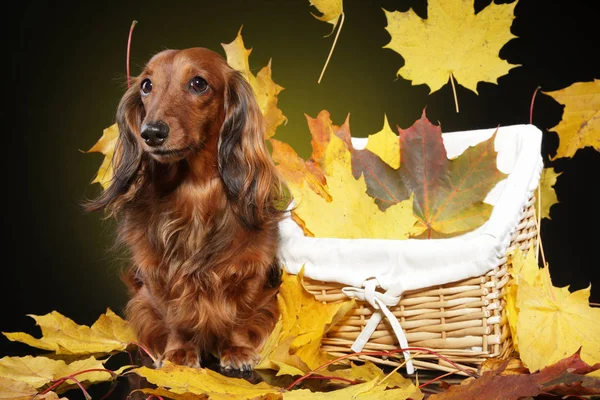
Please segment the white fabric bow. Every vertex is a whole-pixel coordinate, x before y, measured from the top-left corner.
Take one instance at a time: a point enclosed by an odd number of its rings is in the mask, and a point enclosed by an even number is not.
[[[367,302],[376,310],[364,328],[351,347],[352,351],[359,352],[363,349],[383,317],[383,314],[387,318],[399,342],[401,348],[408,348],[408,342],[400,324],[388,307],[397,305],[400,300],[401,296],[392,296],[388,291],[385,293],[380,293],[375,290],[378,285],[378,280],[373,278],[366,280],[363,284],[364,288],[346,287],[341,290],[346,296]],[[406,369],[408,374],[414,374],[414,368],[409,351],[403,351],[403,355],[406,361]]]

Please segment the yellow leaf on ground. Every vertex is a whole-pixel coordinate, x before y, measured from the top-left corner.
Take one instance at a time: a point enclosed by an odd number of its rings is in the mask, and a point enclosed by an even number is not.
[[[333,25],[332,32],[337,24],[340,17],[343,12],[343,4],[342,0],[309,0],[310,4],[316,8],[321,12],[322,16],[318,16],[311,13],[314,17],[321,21],[329,23]]]
[[[400,141],[398,135],[392,131],[386,116],[384,116],[384,124],[382,130],[375,134],[369,135],[366,149],[377,155],[392,168],[397,169],[400,167]]]
[[[26,383],[38,389],[51,382],[60,378],[69,376],[81,371],[91,369],[95,370],[100,369],[105,369],[101,361],[97,360],[93,357],[83,360],[75,361],[68,364],[61,360],[55,360],[43,357],[24,356],[26,357],[5,357],[0,360],[0,376],[4,378]],[[109,372],[99,371],[91,371],[76,375],[77,380],[81,382],[86,381],[92,383],[112,380],[112,376]],[[60,387],[55,391],[60,392],[73,383],[70,380],[66,385]],[[122,369],[114,373],[118,374],[121,373]]]
[[[541,192],[541,210],[536,210],[537,215],[541,218],[546,218],[550,219],[550,209],[553,205],[558,203],[558,200],[554,186],[556,183],[557,177],[563,173],[556,173],[553,168],[544,168],[541,175],[539,184]],[[537,202],[536,205],[537,208]]]
[[[182,394],[187,392],[197,394],[206,394],[210,398],[215,400],[228,399],[235,399],[239,400],[259,398],[269,393],[281,393],[282,389],[278,387],[271,386],[264,382],[253,384],[243,379],[226,377],[209,369],[203,368],[194,368],[176,365],[167,362],[159,369],[153,369],[145,367],[138,368],[130,371],[145,378],[150,382],[156,385],[164,387],[170,391],[178,394]]]
[[[328,191],[332,198],[330,203],[306,186],[289,185],[298,207],[294,212],[296,216],[302,220],[309,231],[317,237],[403,239],[408,238],[411,229],[417,220],[413,213],[413,202],[412,197],[387,208],[385,212],[381,211],[373,198],[366,193],[367,187],[363,175],[356,181],[352,172],[350,153],[343,141],[335,135],[331,135],[329,144],[323,157],[324,163],[322,167],[327,178]]]
[[[538,268],[535,259],[535,252],[530,250],[526,257],[519,250],[512,255],[514,281],[509,289],[506,299],[509,324],[522,361],[532,373],[572,355],[581,347],[581,359],[591,366],[600,362],[600,348],[598,340],[600,336],[600,309],[591,307],[589,303],[590,287],[571,293],[568,287],[558,288],[552,285],[548,267]]]
[[[196,394],[187,392],[182,394],[178,393],[175,393],[163,388],[155,388],[157,389],[149,388],[143,388],[141,389],[137,389],[132,392],[140,392],[149,395],[159,396],[163,398],[174,400],[203,400],[208,399],[208,395],[204,394]]]
[[[550,129],[558,134],[559,138],[559,146],[556,154],[552,159],[567,157],[573,157],[578,149],[590,146],[600,152],[600,80],[597,79],[592,82],[577,82],[566,88],[559,90],[544,93],[550,96],[559,103],[565,105],[562,118],[558,125]]]
[[[466,88],[477,93],[477,83],[481,81],[497,83],[497,78],[508,73],[509,70],[517,66],[499,58],[500,49],[511,39],[516,37],[509,31],[514,17],[514,8],[518,1],[508,4],[498,4],[492,3],[474,15],[473,1],[439,0],[429,0],[428,4],[427,19],[422,19],[412,10],[405,12],[391,12],[384,10],[388,24],[386,28],[392,39],[385,47],[394,50],[404,58],[405,64],[397,73],[404,78],[411,81],[413,85],[428,84],[431,93],[436,91],[446,84],[451,76]]]
[[[359,395],[367,392],[376,386],[378,382],[377,378],[367,382],[349,386],[345,388],[328,392],[325,395],[328,400],[336,400],[359,399]],[[286,400],[323,399],[324,393],[320,392],[312,392],[307,389],[300,389],[284,393],[283,399]]]
[[[278,299],[278,303],[281,314],[280,327],[273,331],[261,353],[262,360],[256,369],[271,369],[274,364],[279,371],[278,375],[284,374],[301,375],[320,366],[330,360],[331,356],[320,350],[321,341],[326,332],[340,320],[354,305],[354,300],[343,302],[325,304],[316,300],[313,295],[307,292],[301,284],[301,276],[288,274],[284,271]]]
[[[119,133],[117,124],[114,124],[104,130],[103,134],[99,140],[86,152],[100,152],[105,156],[95,178],[91,183],[100,183],[104,190],[108,188],[112,182],[113,174],[112,162],[115,148]]]
[[[41,329],[42,337],[36,338],[28,334],[20,332],[10,333],[3,333],[9,340],[22,342],[34,347],[55,352],[59,354],[102,354],[125,350],[127,346],[136,340],[135,334],[127,322],[108,308],[106,313],[100,316],[96,322],[90,327],[77,324],[70,319],[55,311],[42,316],[30,315]]]
[[[281,110],[277,107],[278,95],[284,88],[273,81],[272,76],[271,62],[260,70],[256,76],[252,74],[249,64],[249,57],[252,50],[245,47],[240,28],[236,37],[233,41],[227,44],[223,43],[222,44],[226,54],[228,64],[237,71],[241,72],[250,84],[254,91],[260,109],[265,119],[266,126],[265,131],[265,138],[269,138],[273,136],[278,126],[287,121]]]
[[[28,383],[11,379],[1,376],[0,377],[0,399],[30,399],[38,393],[38,391],[35,387]]]

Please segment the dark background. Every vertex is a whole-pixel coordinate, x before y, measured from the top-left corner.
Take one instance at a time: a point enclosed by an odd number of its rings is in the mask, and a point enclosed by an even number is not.
[[[379,1],[344,0],[346,19],[336,50],[321,84],[316,83],[334,37],[324,38],[332,26],[314,19],[308,1],[192,1],[156,2],[19,2],[16,11],[5,14],[2,94],[3,148],[3,253],[0,332],[23,331],[37,335],[37,329],[27,314],[43,314],[56,310],[82,324],[91,324],[109,307],[120,314],[127,298],[118,273],[123,260],[110,250],[114,237],[113,224],[102,220],[100,214],[85,214],[79,204],[99,193],[99,184],[90,185],[103,157],[99,154],[84,154],[114,121],[115,109],[126,86],[125,69],[127,36],[132,19],[140,21],[134,32],[131,57],[132,75],[139,74],[144,63],[156,52],[166,48],[207,47],[225,55],[220,44],[232,41],[241,26],[246,46],[254,48],[249,61],[254,74],[272,58],[274,81],[286,88],[279,96],[279,106],[290,121],[279,129],[276,137],[293,145],[303,157],[310,153],[310,138],[303,113],[315,117],[321,109],[329,109],[334,123],[341,124],[350,112],[353,136],[364,136],[380,131],[385,112],[392,126],[410,127],[426,106],[428,119],[440,122],[444,131],[465,130],[528,123],[531,97],[538,84],[545,91],[559,90],[576,82],[599,79],[597,11],[590,1],[556,1],[518,0],[512,30],[516,36],[499,53],[512,64],[522,64],[498,80],[498,84],[478,83],[479,96],[457,85],[460,113],[455,112],[450,84],[430,96],[426,85],[414,86],[395,75],[404,62],[402,56],[384,47],[389,41],[383,9],[405,11],[413,7],[420,16],[426,17],[426,0]],[[597,191],[600,154],[591,148],[580,150],[572,159],[548,160],[558,147],[558,136],[549,130],[561,120],[562,106],[539,92],[535,105],[533,123],[544,132],[543,152],[546,163],[563,172],[555,186],[560,203],[551,209],[551,220],[542,220],[542,240],[555,284],[580,289],[592,284],[592,301],[600,302],[597,253],[598,199],[593,195]],[[33,350],[0,337],[0,356],[33,354]],[[476,12],[491,3],[476,0]]]

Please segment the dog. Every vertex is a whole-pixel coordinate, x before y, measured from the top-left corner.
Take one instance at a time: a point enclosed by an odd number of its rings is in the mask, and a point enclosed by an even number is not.
[[[251,87],[240,73],[231,68],[220,54],[204,48],[190,48],[182,50],[164,50],[153,56],[120,100],[116,116],[119,132],[113,163],[114,176],[111,185],[87,205],[87,211],[103,210],[118,220],[118,242],[130,250],[132,265],[124,276],[131,295],[125,310],[126,317],[136,331],[139,341],[157,356],[157,368],[166,360],[175,364],[199,367],[203,356],[217,356],[222,372],[250,372],[259,360],[259,351],[279,318],[276,296],[280,285],[281,269],[276,256],[279,236],[278,225],[284,214],[285,184],[275,168],[264,139],[264,121]]]

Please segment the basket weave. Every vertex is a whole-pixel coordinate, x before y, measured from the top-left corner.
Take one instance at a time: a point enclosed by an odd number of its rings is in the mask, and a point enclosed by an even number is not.
[[[435,351],[468,370],[476,372],[477,366],[490,357],[506,357],[513,349],[507,318],[504,298],[509,280],[510,261],[507,255],[517,247],[526,253],[537,236],[535,209],[533,195],[524,207],[523,215],[511,239],[511,243],[498,267],[481,276],[443,285],[405,292],[400,302],[389,310],[398,318],[410,347],[422,347]],[[355,306],[338,324],[331,328],[322,342],[321,349],[336,357],[353,353],[351,347],[375,310],[371,305],[362,301],[357,301]],[[344,301],[348,299],[342,291],[343,285],[330,282],[322,282],[305,278],[304,286],[316,299],[325,303]],[[362,351],[388,351],[398,349],[398,341],[388,321],[383,319]],[[434,355],[423,353],[412,352],[413,364],[421,370],[457,371],[452,365]],[[354,360],[368,360],[379,364],[398,366],[405,362],[400,358],[375,357],[362,355],[349,357]]]

